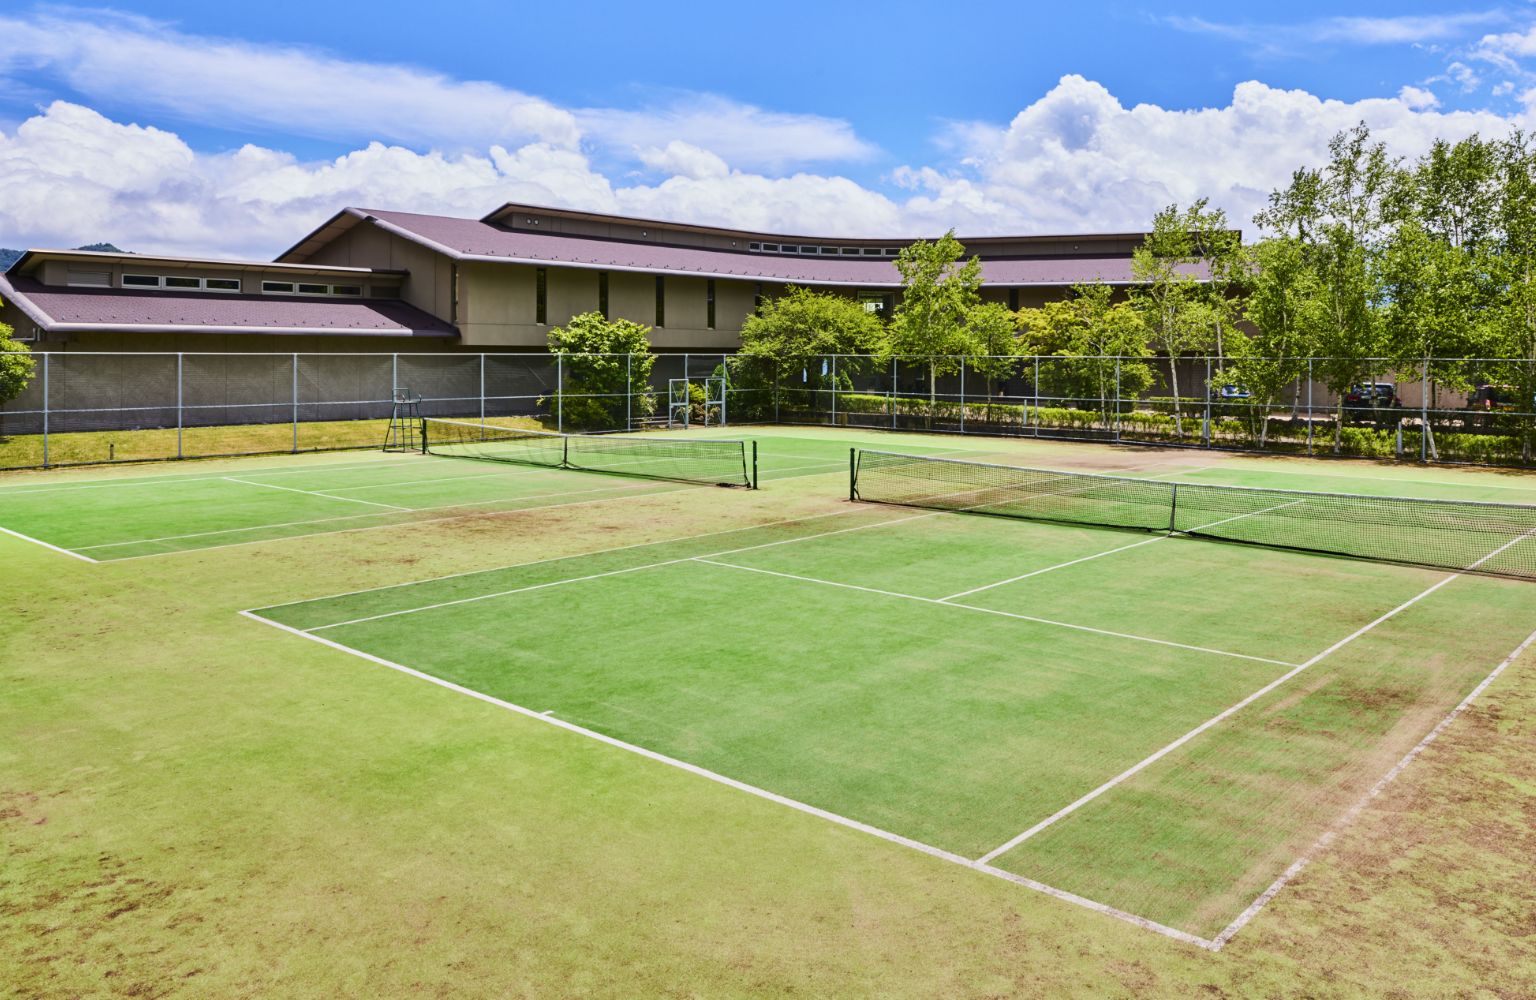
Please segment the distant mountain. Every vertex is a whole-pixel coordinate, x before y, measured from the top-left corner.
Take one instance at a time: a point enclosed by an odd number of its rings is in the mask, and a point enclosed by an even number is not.
[[[21,257],[24,251],[12,249],[0,248],[0,273],[9,268],[15,261]],[[119,253],[127,252],[110,243],[96,243],[74,248],[79,250],[100,252]]]

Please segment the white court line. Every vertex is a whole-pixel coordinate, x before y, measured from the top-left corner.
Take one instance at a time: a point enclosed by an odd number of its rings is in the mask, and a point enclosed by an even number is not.
[[[696,560],[706,560],[711,556],[720,556],[761,549],[935,516],[934,512],[856,526],[710,553],[703,557],[686,556],[572,578],[567,578],[411,608],[398,610],[314,627],[303,631],[313,632],[456,606],[602,578],[669,566]]]
[[[1329,847],[1339,834],[1356,820],[1360,814],[1418,756],[1437,738],[1522,654],[1536,642],[1535,631],[1501,662],[1439,723],[1347,811],[1300,857],[1237,917],[1212,940],[1212,950],[1219,950],[1264,908],[1291,881],[1314,859]]]
[[[389,515],[373,512],[290,522],[268,523],[153,538],[103,543],[81,547],[81,551],[87,551],[226,534],[327,523]],[[518,503],[528,500],[623,490],[641,489],[650,484],[624,484],[610,487],[500,498],[434,507],[403,509],[415,513],[429,513],[434,511],[459,509],[499,503]],[[448,517],[389,522],[389,524],[332,532],[327,534],[336,534],[387,527],[433,523],[462,516],[478,516],[473,514]],[[487,514],[518,512],[527,508],[517,508],[512,510],[483,512]],[[262,539],[255,542],[230,543],[235,545],[252,544],[283,539]],[[563,507],[571,504],[553,504],[531,509]],[[195,551],[229,547],[229,545],[201,547]],[[662,490],[648,495],[675,492],[675,490]],[[169,553],[149,553],[155,555]]]
[[[247,618],[430,683],[490,705],[571,732],[746,793],[919,852],[925,855],[1016,884],[1056,899],[1207,950],[1214,950],[1212,941],[1019,875],[976,862],[954,853],[809,804],[566,721],[554,715],[539,712],[319,636],[277,622],[250,611],[239,612]]]
[[[169,474],[161,477],[140,477],[118,481],[109,479],[89,480],[70,485],[30,487],[20,484],[0,486],[0,497],[87,490],[150,486],[173,485],[224,480],[224,475],[193,476],[182,474]],[[269,476],[298,475],[335,471],[351,471],[400,466],[418,459],[381,459],[377,461],[328,465],[316,464],[302,468],[250,470],[241,474]]]
[[[1214,464],[1169,473],[1179,475],[1202,471],[1212,470],[1234,475],[1249,473],[1264,475],[1296,476],[1345,479],[1385,484],[1402,483],[1412,483],[1437,486],[1454,489],[1502,489],[1536,493],[1536,484],[1525,486],[1495,483],[1473,482],[1461,483],[1419,478],[1385,477],[1284,469],[1274,469]],[[1476,470],[1460,470],[1471,473]],[[1218,483],[1210,485],[1228,485]]]
[[[1027,579],[1036,576],[1082,563],[1115,553],[1165,540],[1173,536],[1168,533],[1157,537],[1140,541],[1058,564],[1028,572],[1015,577],[978,587],[942,598],[946,602]],[[1197,532],[1233,521],[1290,506],[1303,502],[1301,499],[1258,510],[1187,529],[1190,532]]]
[[[309,495],[345,502],[358,503],[393,510],[399,512],[413,512],[412,508],[347,497],[342,497],[323,492],[293,488],[243,479],[231,476],[225,476],[226,481],[252,486],[294,493]]]
[[[947,602],[1051,572],[1120,552],[1165,540],[1170,536],[1160,535],[1082,557],[1058,564],[1038,569],[1007,579],[977,587],[941,598],[940,601]]]
[[[988,608],[954,603],[944,600],[873,588],[737,564],[716,561],[708,556],[698,556],[692,560],[710,565],[827,586],[835,587],[981,613],[1119,638],[1167,646],[1185,650],[1243,659],[1276,666],[1295,667],[1293,663],[1262,657],[1159,639]]]
[[[1113,778],[981,857],[980,862],[988,862],[1012,849],[1135,775],[1209,729],[1275,689],[1351,642],[1460,577],[1462,571],[1449,575],[1264,686]],[[1471,571],[1516,544],[1536,533],[1532,531],[1511,540],[1469,565],[1465,571]]]
[[[0,532],[13,537],[74,558],[90,563],[100,562],[79,552],[58,546],[8,528],[0,527]]]

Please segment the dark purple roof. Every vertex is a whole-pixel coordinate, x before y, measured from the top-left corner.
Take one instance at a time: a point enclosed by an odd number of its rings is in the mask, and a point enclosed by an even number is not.
[[[0,296],[15,303],[45,331],[80,332],[89,330],[144,329],[219,333],[358,334],[409,337],[452,338],[459,334],[453,326],[398,300],[336,299],[244,294],[182,294],[169,292],[46,286],[31,278],[0,275]]]
[[[899,275],[891,261],[782,256],[773,254],[680,247],[537,232],[507,230],[476,220],[388,211],[349,209],[355,215],[375,218],[406,237],[453,255],[531,263],[546,262],[607,269],[696,274],[704,276],[818,285],[823,284],[875,287],[900,285]],[[1076,258],[983,259],[983,279],[987,284],[1063,286],[1081,282],[1132,283],[1131,262],[1128,257]]]

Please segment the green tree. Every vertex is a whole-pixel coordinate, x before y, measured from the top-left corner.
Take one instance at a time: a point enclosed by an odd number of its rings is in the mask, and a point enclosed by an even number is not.
[[[1203,298],[1206,309],[1204,317],[1210,328],[1209,341],[1213,342],[1219,366],[1224,367],[1227,336],[1234,328],[1242,313],[1242,297],[1251,274],[1249,260],[1238,231],[1232,228],[1223,209],[1209,209],[1207,199],[1200,199],[1189,208],[1184,220],[1194,238],[1196,259],[1204,264],[1207,272]]]
[[[1470,248],[1454,245],[1426,230],[1417,218],[1401,222],[1383,248],[1380,259],[1386,304],[1383,310],[1385,348],[1396,366],[1404,372],[1423,373],[1434,385],[1463,390],[1470,388],[1471,371],[1460,359],[1480,352],[1485,315],[1479,263]]]
[[[1399,173],[1397,191],[1388,211],[1394,214],[1394,227],[1381,250],[1380,265],[1386,296],[1384,335],[1387,352],[1401,371],[1426,376],[1436,409],[1440,387],[1470,390],[1476,373],[1461,358],[1486,352],[1488,308],[1500,297],[1492,278],[1497,269],[1490,257],[1495,251],[1500,195],[1498,146],[1474,135],[1453,145],[1439,140],[1408,169]]]
[[[756,312],[747,318],[741,330],[741,348],[732,365],[731,379],[740,414],[755,417],[766,417],[791,384],[802,377],[806,390],[851,387],[851,378],[862,357],[869,357],[881,347],[884,331],[880,317],[849,297],[791,286],[783,296],[764,300]],[[832,385],[832,369],[822,375],[822,361],[829,355],[849,356],[840,360],[836,372],[837,385]]]
[[[597,310],[573,316],[564,326],[554,327],[548,333],[549,351],[560,356],[562,372],[561,401],[564,425],[578,429],[612,429],[625,426],[626,412],[632,417],[648,416],[655,411],[655,396],[647,389],[655,358],[650,350],[649,327],[623,319],[607,319]],[[640,387],[640,392],[629,399],[633,387]]]
[[[987,399],[990,405],[995,381],[1009,377],[1014,371],[1019,342],[1018,338],[1020,325],[1019,315],[999,302],[984,302],[973,308],[966,317],[967,368],[985,378]]]
[[[28,346],[11,338],[13,331],[8,325],[0,324],[0,403],[14,399],[26,389],[35,374],[36,360],[31,356]]]
[[[1334,136],[1329,145],[1331,162],[1319,170],[1296,170],[1288,187],[1272,192],[1268,208],[1257,217],[1260,224],[1275,234],[1297,240],[1316,279],[1317,308],[1306,314],[1314,323],[1309,340],[1319,356],[1313,371],[1338,398],[1333,449],[1340,450],[1343,419],[1343,397],[1350,385],[1368,373],[1368,360],[1382,351],[1382,312],[1387,297],[1378,260],[1397,202],[1393,193],[1402,188],[1398,162],[1388,157],[1384,144],[1371,142],[1368,128],[1363,124]]]
[[[1250,435],[1262,448],[1267,440],[1268,414],[1287,387],[1293,388],[1293,415],[1299,403],[1300,382],[1305,376],[1321,302],[1320,287],[1307,259],[1305,246],[1296,237],[1277,237],[1260,242],[1250,249],[1250,278],[1243,313],[1252,329],[1251,335],[1236,327],[1230,343],[1229,363],[1214,379],[1216,386],[1240,387],[1250,393],[1246,411]]]
[[[904,282],[901,300],[894,310],[887,331],[884,356],[888,358],[924,358],[927,363],[931,413],[936,403],[938,377],[955,372],[970,348],[967,320],[980,303],[981,263],[977,256],[961,263],[965,250],[951,230],[936,242],[917,241],[904,247],[894,262]]]
[[[1172,204],[1155,214],[1152,233],[1133,251],[1132,272],[1137,284],[1132,290],[1131,300],[1140,314],[1152,343],[1166,354],[1172,396],[1176,434],[1183,435],[1179,360],[1186,354],[1208,348],[1211,329],[1200,307],[1209,296],[1197,269],[1202,264],[1200,230],[1205,223],[1206,201],[1200,200],[1185,211]]]
[[[1492,280],[1501,293],[1490,310],[1488,330],[1495,353],[1512,360],[1496,372],[1487,373],[1515,386],[1523,461],[1533,458],[1533,425],[1529,413],[1536,398],[1536,151],[1529,135],[1517,129],[1497,149],[1501,193],[1497,214],[1497,234],[1494,238],[1495,253],[1489,258]]]
[[[1019,311],[1026,347],[1032,353],[1065,359],[1053,367],[1055,375],[1064,380],[1063,388],[1071,398],[1097,400],[1102,419],[1109,421],[1110,400],[1133,398],[1153,383],[1153,370],[1145,359],[1151,356],[1142,314],[1127,301],[1114,302],[1114,290],[1104,283],[1074,285],[1069,299],[1045,303],[1042,307]]]

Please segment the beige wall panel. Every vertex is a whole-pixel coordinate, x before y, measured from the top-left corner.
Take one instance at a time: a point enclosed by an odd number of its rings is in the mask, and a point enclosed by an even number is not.
[[[701,331],[706,329],[706,279],[684,276],[668,275],[665,282],[665,313],[666,327],[681,330]]]
[[[561,326],[573,316],[598,309],[598,272],[594,270],[552,267],[547,269],[547,291],[548,321],[551,326]]]
[[[723,342],[728,338],[733,345],[739,341],[739,330],[746,319],[755,309],[756,286],[755,282],[727,281],[716,281],[716,331],[721,334]]]
[[[617,271],[609,273],[609,295],[610,317],[622,318],[647,326],[652,326],[655,318],[655,282],[654,275]]]

